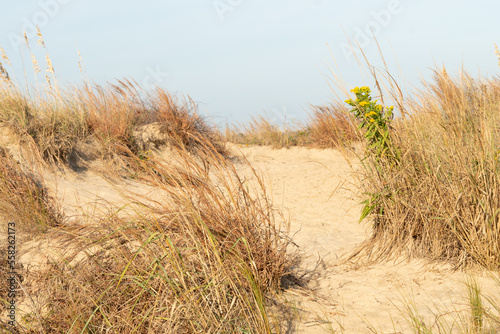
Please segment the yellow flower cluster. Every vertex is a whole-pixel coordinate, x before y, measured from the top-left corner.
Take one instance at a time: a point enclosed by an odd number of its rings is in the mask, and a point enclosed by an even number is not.
[[[384,118],[386,114],[382,115],[384,108],[381,104],[377,104],[378,100],[371,100],[369,96],[371,92],[370,88],[367,86],[360,87],[356,87],[351,90],[351,92],[356,94],[356,100],[349,99],[345,100],[346,103],[356,108],[351,111],[355,111],[358,113],[364,112],[364,119],[369,122],[373,123],[377,121],[385,122]],[[389,117],[392,116],[393,106],[386,108]],[[359,95],[363,94],[363,96]]]
[[[351,92],[356,94],[359,93],[370,93],[371,91],[369,87],[368,86],[365,86],[361,87],[356,87],[351,90]]]
[[[365,116],[371,123],[375,122],[375,119],[370,117],[373,116],[377,115],[377,112],[373,111],[370,112],[366,113]]]

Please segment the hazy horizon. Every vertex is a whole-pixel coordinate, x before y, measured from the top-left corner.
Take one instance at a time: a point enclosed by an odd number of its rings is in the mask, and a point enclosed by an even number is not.
[[[363,80],[347,42],[347,37],[357,41],[375,65],[382,66],[376,44],[369,32],[373,32],[381,47],[392,74],[399,80],[399,65],[407,82],[418,85],[421,76],[431,80],[431,67],[444,65],[455,75],[462,67],[475,77],[479,72],[484,76],[498,75],[499,69],[493,43],[500,44],[500,36],[494,34],[498,26],[496,15],[500,9],[500,3],[492,1],[472,2],[445,1],[438,3],[409,0],[330,2],[324,0],[278,1],[273,2],[234,0],[192,1],[188,3],[174,1],[144,1],[140,5],[115,1],[100,3],[91,0],[83,3],[72,0],[42,0],[3,4],[0,44],[14,64],[14,71],[19,78],[23,73],[22,59],[28,69],[31,65],[29,57],[22,56],[18,47],[22,40],[22,31],[26,30],[34,50],[37,38],[33,27],[39,24],[60,83],[79,83],[83,79],[78,67],[78,50],[80,50],[88,79],[100,84],[131,77],[146,87],[160,86],[174,93],[190,96],[199,103],[201,113],[220,124],[246,121],[253,115],[266,114],[277,121],[282,121],[285,113],[289,119],[305,120],[309,104],[327,104],[333,95],[325,78],[330,75],[326,63],[333,64],[332,54],[345,81],[352,86],[373,85],[371,79]],[[43,64],[43,53],[37,54]]]

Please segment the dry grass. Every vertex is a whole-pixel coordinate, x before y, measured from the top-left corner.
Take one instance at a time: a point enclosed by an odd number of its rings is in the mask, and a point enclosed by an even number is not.
[[[292,124],[287,123],[280,126],[265,116],[252,117],[251,121],[238,127],[231,128],[227,127],[223,138],[227,141],[238,144],[249,145],[268,145],[274,148],[285,148],[293,146],[303,146],[321,148],[336,148],[360,139],[360,135],[352,118],[348,113],[347,108],[338,103],[338,105],[312,106],[309,121],[305,124],[302,123]]]
[[[63,219],[59,203],[54,198],[49,195],[41,177],[35,171],[25,168],[18,162],[4,149],[0,146],[0,214],[4,220],[16,222],[17,228],[31,235],[36,235],[48,229],[63,224]]]
[[[205,333],[235,332],[260,333],[280,332],[280,317],[273,318],[269,310],[272,294],[278,290],[288,266],[286,227],[276,225],[274,210],[259,177],[260,187],[251,196],[248,184],[239,178],[232,163],[226,158],[223,144],[218,141],[217,132],[198,113],[193,100],[179,100],[160,88],[145,92],[134,81],[126,80],[105,87],[86,83],[82,87],[64,89],[57,85],[51,63],[50,70],[45,92],[19,90],[3,66],[0,75],[3,80],[0,90],[0,122],[13,130],[38,153],[40,165],[30,166],[18,162],[2,150],[0,190],[5,196],[0,197],[0,211],[10,220],[27,223],[27,227],[43,227],[36,237],[40,240],[50,240],[50,245],[63,249],[48,265],[25,273],[23,302],[27,302],[31,312],[18,317],[18,332],[63,333]],[[151,199],[129,193],[130,206],[135,213],[131,216],[122,216],[122,208],[93,216],[80,217],[81,221],[68,225],[41,183],[31,176],[34,168],[41,169],[48,166],[41,161],[57,165],[68,163],[78,153],[80,143],[97,143],[103,159],[115,159],[117,155],[125,168],[132,169],[138,181],[145,182],[163,195],[162,199],[153,203]],[[148,149],[168,146],[168,160],[155,159]],[[41,71],[33,55],[34,75]]]
[[[43,88],[38,81],[36,86],[21,89],[19,83],[14,81],[8,71],[11,66],[9,59],[2,49],[2,57],[0,61],[0,124],[9,126],[26,141],[32,144],[44,161],[52,163],[68,163],[71,157],[75,155],[79,143],[97,140],[102,157],[112,157],[130,151],[134,154],[150,149],[149,144],[155,147],[166,145],[185,148],[191,151],[207,149],[203,143],[210,142],[212,147],[219,153],[226,153],[223,144],[217,141],[217,131],[199,115],[196,104],[189,98],[185,100],[176,98],[161,88],[146,92],[134,80],[122,80],[117,83],[103,86],[86,82],[80,87],[63,88],[58,86],[53,67],[40,31],[38,31],[38,44],[46,54],[46,78]],[[160,135],[146,143],[135,135],[143,132],[140,127],[154,123],[159,129]],[[26,37],[25,46],[32,59],[34,78],[42,71]]]
[[[217,131],[214,127],[209,125],[199,114],[195,102],[189,98],[181,103],[178,103],[169,93],[162,89],[157,88],[153,93],[150,103],[155,118],[164,128],[164,130],[172,142],[173,146],[190,150],[202,149],[207,147],[207,143],[211,147],[209,151],[213,153],[217,153],[226,154],[224,144],[218,141]]]
[[[302,146],[311,144],[310,135],[310,130],[301,124],[292,125],[287,123],[280,126],[265,116],[253,117],[248,123],[232,128],[226,127],[225,133],[223,137],[227,141],[237,144],[248,145],[268,145],[274,148],[284,148],[294,146]]]
[[[365,160],[366,170],[364,184],[366,192],[373,195],[371,205],[374,209],[374,235],[368,249],[369,253],[384,257],[404,251],[411,256],[425,257],[436,260],[447,260],[459,266],[477,264],[489,269],[500,270],[500,219],[499,215],[500,199],[500,167],[498,158],[500,150],[498,128],[500,124],[499,112],[500,106],[500,79],[476,80],[465,74],[453,80],[444,69],[435,72],[434,83],[426,83],[426,89],[413,99],[406,101],[406,110],[411,116],[395,123],[392,133],[395,145],[401,151],[401,160],[398,166],[390,166],[370,158]]]
[[[23,328],[42,332],[143,333],[215,333],[228,332],[269,333],[279,331],[281,324],[270,315],[268,294],[280,287],[280,279],[284,274],[288,264],[286,253],[287,240],[274,220],[275,213],[262,186],[258,196],[250,195],[246,184],[238,178],[233,165],[220,155],[207,153],[200,161],[184,150],[178,149],[176,161],[138,160],[147,175],[147,182],[163,192],[162,200],[152,205],[150,199],[139,200],[132,193],[139,218],[129,221],[118,217],[114,212],[93,227],[64,230],[70,244],[62,261],[53,262],[50,269],[32,278],[33,292],[47,303],[33,307],[33,313],[24,318]],[[55,238],[62,232],[54,232]]]
[[[0,88],[0,122],[10,127],[26,141],[35,144],[34,147],[38,149],[39,155],[47,161],[53,162],[66,161],[78,140],[84,138],[85,134],[85,129],[81,117],[71,109],[62,107],[60,103],[50,97],[34,99],[24,94],[18,89],[12,86],[8,87],[4,86]]]
[[[196,105],[191,101],[179,101],[167,92],[159,88],[152,92],[146,92],[131,81],[120,81],[118,85],[102,86],[85,84],[82,88],[73,88],[66,91],[60,89],[58,94],[37,95],[33,98],[12,86],[0,86],[0,122],[10,127],[27,142],[31,143],[45,161],[52,163],[67,163],[77,151],[78,143],[93,141],[93,137],[99,145],[98,150],[102,152],[101,156],[105,158],[120,155],[129,150],[134,154],[138,154],[149,149],[164,146],[181,147],[191,151],[207,149],[203,143],[209,141],[216,152],[225,153],[223,144],[217,141],[215,128],[206,123],[198,113]],[[146,143],[136,136],[144,125],[156,124],[160,135]]]
[[[326,148],[336,148],[344,145],[347,143],[360,140],[361,138],[355,122],[353,118],[349,113],[344,104],[333,104],[325,106],[315,106],[312,108],[312,112],[308,126],[311,133],[311,142],[315,147]]]
[[[222,144],[217,142],[215,129],[207,124],[205,120],[199,115],[196,104],[190,99],[183,101],[177,99],[163,89],[158,88],[151,92],[142,90],[134,81],[126,80],[105,88],[97,85],[91,86],[85,85],[83,89],[74,89],[74,100],[78,101],[77,107],[84,116],[89,133],[96,136],[104,146],[111,147],[115,144],[122,144],[128,147],[134,154],[138,153],[139,148],[146,150],[150,148],[139,144],[133,134],[138,127],[150,124],[158,124],[163,137],[158,139],[154,144],[159,146],[168,144],[172,146],[193,150],[205,146],[201,144],[209,141],[219,154],[225,152]]]

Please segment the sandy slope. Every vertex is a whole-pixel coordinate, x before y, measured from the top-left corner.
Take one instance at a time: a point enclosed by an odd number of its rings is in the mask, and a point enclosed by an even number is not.
[[[297,270],[301,273],[317,268],[304,277],[312,279],[308,285],[313,291],[292,288],[285,296],[291,303],[296,303],[298,309],[303,310],[301,323],[294,328],[297,333],[323,333],[330,327],[336,330],[343,328],[346,333],[370,333],[374,330],[383,333],[411,333],[408,323],[398,309],[404,310],[402,300],[414,299],[421,315],[432,325],[437,315],[442,315],[440,319],[457,315],[454,311],[467,309],[464,272],[454,272],[448,267],[441,265],[427,265],[417,260],[379,263],[370,265],[342,262],[342,254],[348,254],[370,236],[369,222],[358,224],[360,210],[358,188],[359,181],[354,177],[353,170],[359,167],[354,156],[350,156],[351,165],[339,151],[296,148],[276,150],[266,147],[231,147],[235,154],[245,156],[254,167],[262,171],[272,189],[274,203],[288,214],[291,222],[291,231],[304,259]],[[485,274],[477,275],[484,291],[493,291],[494,285]],[[250,175],[249,167],[240,163],[239,173]]]

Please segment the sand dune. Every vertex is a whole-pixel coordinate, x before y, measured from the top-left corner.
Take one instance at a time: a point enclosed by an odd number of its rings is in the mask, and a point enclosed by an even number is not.
[[[354,172],[360,167],[355,154],[347,156],[339,151],[298,148],[275,150],[268,147],[245,147],[230,145],[231,153],[239,158],[236,167],[239,174],[249,180],[248,185],[252,186],[252,171],[250,165],[263,175],[275,206],[282,211],[285,220],[290,222],[290,233],[296,246],[289,250],[298,252],[300,260],[291,273],[307,284],[303,286],[293,286],[280,297],[295,308],[301,320],[292,326],[291,333],[324,333],[330,330],[342,330],[347,333],[371,333],[375,330],[382,333],[408,333],[412,331],[402,312],[405,298],[414,298],[422,316],[431,324],[438,314],[447,317],[467,308],[465,288],[465,274],[442,264],[429,264],[418,260],[406,261],[403,257],[390,262],[364,264],[360,261],[346,263],[345,258],[370,237],[370,221],[358,223],[361,210],[359,190],[359,180]],[[67,215],[75,218],[87,214],[97,200],[104,200],[111,206],[119,207],[126,202],[122,195],[125,189],[153,197],[153,190],[135,182],[113,185],[93,172],[69,173],[55,178],[47,175],[45,180],[61,201]],[[33,254],[40,253],[40,245],[26,244],[21,257],[24,262],[35,261]],[[485,272],[476,275],[484,290],[489,291],[494,285]]]

